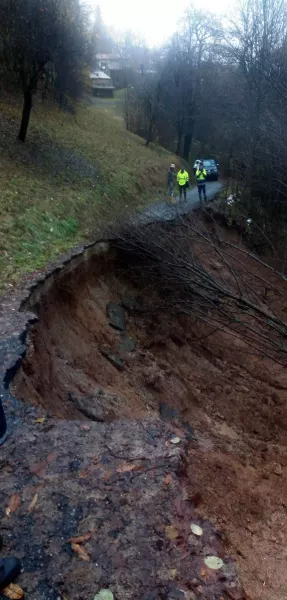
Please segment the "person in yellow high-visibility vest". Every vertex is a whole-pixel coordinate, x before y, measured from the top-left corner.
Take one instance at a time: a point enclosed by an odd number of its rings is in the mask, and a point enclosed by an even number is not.
[[[202,194],[205,202],[206,200],[207,202],[206,191],[206,180],[207,174],[202,162],[201,162],[196,172],[196,177],[198,189],[199,199],[201,203],[202,201]]]
[[[179,189],[180,199],[182,198],[182,194],[184,195],[184,199],[186,202],[186,191],[189,186],[189,175],[187,171],[186,171],[183,166],[178,173],[177,176],[177,181]]]

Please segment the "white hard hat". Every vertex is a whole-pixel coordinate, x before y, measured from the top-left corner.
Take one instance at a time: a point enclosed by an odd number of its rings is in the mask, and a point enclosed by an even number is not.
[[[171,168],[175,168],[175,164],[172,163],[170,166]]]

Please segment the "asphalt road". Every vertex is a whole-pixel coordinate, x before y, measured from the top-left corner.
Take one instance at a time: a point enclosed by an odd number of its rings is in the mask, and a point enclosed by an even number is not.
[[[183,215],[200,206],[197,187],[195,187],[187,192],[187,201],[182,200],[179,202],[179,198],[175,198],[175,202],[172,204],[168,202],[164,202],[156,204],[150,207],[139,217],[146,222],[155,220],[166,221],[173,220],[178,215]],[[223,184],[219,181],[212,182],[207,182],[206,187],[207,201],[209,201],[223,188]]]

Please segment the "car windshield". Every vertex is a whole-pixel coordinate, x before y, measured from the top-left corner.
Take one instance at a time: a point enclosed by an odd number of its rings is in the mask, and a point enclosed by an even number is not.
[[[216,166],[216,164],[214,160],[204,160],[203,163],[204,167],[212,167]]]

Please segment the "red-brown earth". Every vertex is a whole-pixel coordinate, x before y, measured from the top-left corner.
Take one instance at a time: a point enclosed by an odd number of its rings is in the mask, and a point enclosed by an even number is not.
[[[107,448],[111,444],[113,427],[118,431],[118,420],[124,421],[123,430],[128,439],[126,453],[121,445],[118,456],[129,463],[136,453],[136,437],[142,431],[158,427],[164,439],[161,457],[169,443],[169,428],[183,439],[188,438],[184,462],[184,498],[192,498],[196,518],[211,521],[223,534],[225,552],[234,557],[248,597],[253,600],[283,600],[287,594],[286,574],[287,544],[287,370],[262,356],[255,355],[243,340],[231,336],[224,330],[207,335],[207,327],[171,310],[157,310],[149,288],[139,287],[115,270],[113,252],[81,265],[52,287],[42,297],[29,301],[39,315],[39,323],[31,328],[27,355],[14,381],[13,390],[16,397],[47,410],[56,429],[56,447],[61,448],[59,429],[63,423],[63,444],[70,448],[74,436],[75,444],[82,446],[78,436],[92,435],[92,430],[109,431]],[[107,306],[110,301],[120,305],[124,297],[124,305],[138,297],[136,306],[125,310],[125,334],[110,326],[107,316]],[[86,464],[79,465],[88,489],[87,497],[98,498],[91,481],[98,461],[92,445]],[[205,584],[203,573],[202,580],[189,590],[190,598],[241,598],[242,591],[223,590],[210,596],[200,595]],[[204,266],[225,276],[223,263],[214,265],[214,257],[204,255]],[[86,580],[89,563],[81,563],[70,585],[78,578]],[[38,423],[31,428],[31,436],[39,440],[42,424]],[[87,598],[65,588],[62,598]],[[28,481],[29,490],[41,492],[41,482]],[[242,259],[246,269],[252,271],[254,262],[245,254]],[[113,468],[101,466],[110,486]],[[52,473],[46,476],[44,485],[56,485]],[[263,265],[257,265],[257,273],[270,277]],[[180,568],[175,578],[187,589]],[[238,241],[236,234],[223,233],[227,240]],[[75,495],[80,494],[79,482],[73,481]],[[177,555],[174,565],[168,564],[168,568],[178,569],[177,561],[183,559]],[[102,588],[109,583],[104,577],[98,577]],[[114,514],[114,529],[118,527],[119,515]],[[161,471],[163,479],[170,471],[168,466]],[[177,514],[175,520],[184,522],[184,517]],[[140,454],[148,458],[146,447]],[[130,339],[122,347],[123,337]],[[87,507],[81,517],[89,515]],[[70,527],[67,537],[75,533]],[[124,361],[116,366],[114,359]],[[162,424],[163,418],[171,423]],[[57,486],[61,486],[58,473]],[[81,524],[80,532],[87,528]]]

